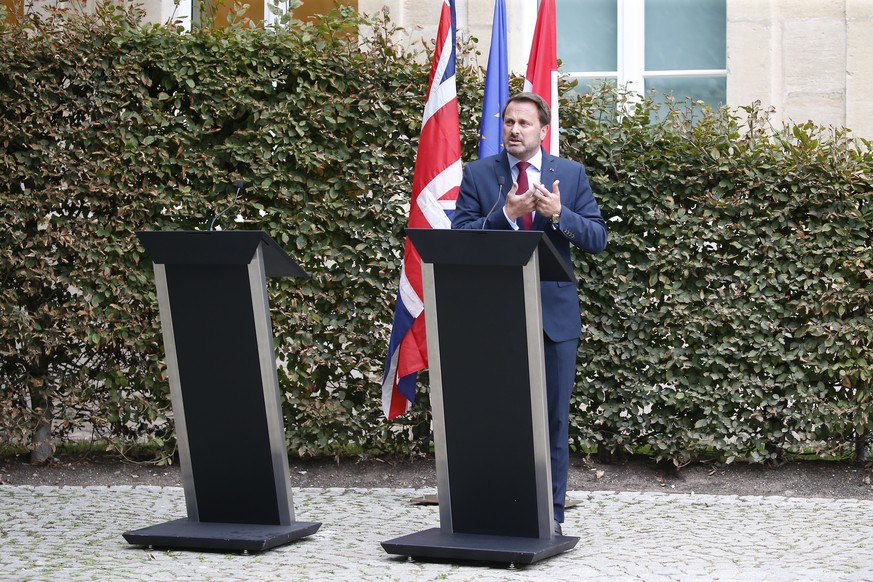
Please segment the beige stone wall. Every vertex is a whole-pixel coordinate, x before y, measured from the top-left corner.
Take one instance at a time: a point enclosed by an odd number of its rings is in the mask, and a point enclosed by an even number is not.
[[[873,138],[873,42],[873,3],[868,0],[728,0],[727,46],[728,54],[728,104],[736,107],[760,100],[765,107],[774,107],[773,120],[778,123],[799,123],[811,120],[818,124],[848,127],[863,137]]]
[[[163,24],[176,23],[183,25],[189,30],[191,25],[191,6],[190,2],[180,2],[178,5],[171,0],[150,0],[142,3],[142,6],[146,13],[146,19],[150,22],[154,22]]]
[[[412,48],[421,47],[422,38],[431,43],[436,36],[441,6],[439,0],[359,0],[359,10],[366,14],[373,14],[386,9],[394,23],[404,28],[406,33],[397,40]],[[524,74],[526,67],[537,14],[537,0],[506,0],[507,12],[508,62],[510,70]],[[478,64],[484,67],[487,63],[491,34],[494,5],[493,0],[455,0],[456,22],[459,36],[474,37],[478,40],[479,53]]]
[[[873,3],[869,0],[847,0],[846,7],[847,30],[846,83],[846,125],[859,135],[873,140]]]

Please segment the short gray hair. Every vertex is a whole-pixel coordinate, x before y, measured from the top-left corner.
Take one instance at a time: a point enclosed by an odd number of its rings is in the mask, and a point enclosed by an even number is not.
[[[505,117],[506,108],[511,103],[515,101],[520,101],[533,103],[537,107],[539,120],[542,126],[549,126],[551,121],[551,111],[547,102],[538,94],[531,92],[521,92],[510,97],[507,102],[501,115]]]

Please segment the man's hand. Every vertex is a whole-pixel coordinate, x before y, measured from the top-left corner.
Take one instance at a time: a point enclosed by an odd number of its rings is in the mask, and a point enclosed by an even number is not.
[[[534,210],[536,206],[535,189],[532,187],[526,192],[518,194],[517,190],[519,186],[515,182],[506,197],[504,209],[508,219],[515,220],[519,217],[530,213]]]
[[[549,192],[541,183],[535,183],[532,189],[535,202],[535,208],[538,213],[548,218],[550,218],[560,213],[562,208],[559,187],[559,180],[556,180],[553,185],[553,191]]]

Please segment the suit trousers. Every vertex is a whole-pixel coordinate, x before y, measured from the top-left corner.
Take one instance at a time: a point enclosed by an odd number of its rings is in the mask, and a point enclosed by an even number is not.
[[[553,497],[554,519],[560,523],[564,522],[564,511],[569,465],[569,443],[568,432],[570,405],[570,398],[575,382],[577,351],[579,342],[578,338],[566,341],[554,342],[544,335],[544,355],[546,374],[546,383],[552,488]]]

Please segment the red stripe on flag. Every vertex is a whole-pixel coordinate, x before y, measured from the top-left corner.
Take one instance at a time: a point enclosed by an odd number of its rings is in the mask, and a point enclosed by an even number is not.
[[[556,25],[556,17],[555,0],[541,0],[525,79],[524,90],[533,92],[542,97],[549,105],[552,110],[552,122],[543,143],[544,150],[558,156],[558,112],[557,74]]]

